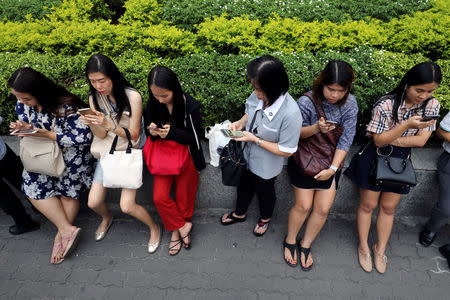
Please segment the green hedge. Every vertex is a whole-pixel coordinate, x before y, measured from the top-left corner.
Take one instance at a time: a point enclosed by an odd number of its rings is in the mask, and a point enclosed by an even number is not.
[[[121,56],[113,58],[124,74],[147,99],[146,77],[154,64],[162,64],[171,67],[176,71],[185,90],[204,104],[204,119],[206,126],[226,119],[235,120],[243,114],[245,98],[252,92],[251,87],[245,80],[245,70],[247,63],[255,56],[243,55],[194,54],[170,60],[157,58],[132,52],[128,52]],[[352,92],[357,98],[362,116],[366,118],[372,104],[378,97],[392,89],[408,69],[418,62],[426,61],[426,58],[419,54],[409,55],[377,50],[366,47],[360,47],[343,54],[332,51],[314,54],[304,52],[291,55],[276,54],[283,62],[287,68],[290,80],[290,94],[297,99],[305,90],[309,89],[315,77],[330,59],[343,59],[352,64],[356,73],[356,81]],[[0,59],[3,63],[0,67],[0,114],[6,119],[1,132],[6,133],[7,125],[14,117],[14,101],[6,87],[6,81],[15,69],[27,65],[41,71],[87,101],[88,86],[83,75],[83,69],[88,57],[84,55],[67,56],[31,53],[20,54],[10,53],[0,53]],[[450,60],[438,60],[444,72],[444,81],[437,90],[435,95],[447,109],[450,108],[450,94],[448,80],[450,73]],[[358,124],[358,134],[363,134],[367,119],[361,119]]]
[[[61,0],[4,0],[0,0],[0,21],[5,20],[20,22],[26,20],[26,15],[29,15],[36,19],[40,19],[50,12],[52,6],[58,6],[61,2]]]
[[[312,0],[308,1],[300,0],[236,0],[232,1],[224,0],[166,0],[162,10],[162,19],[170,22],[182,28],[190,30],[195,30],[195,25],[202,23],[205,19],[224,14],[232,18],[247,15],[253,20],[257,19],[262,21],[270,18],[274,12],[284,18],[297,18],[305,22],[320,21],[327,20],[336,23],[349,20],[363,20],[368,17],[377,19],[388,22],[392,19],[402,15],[424,10],[431,8],[431,1],[423,0],[400,0],[396,1],[388,0],[329,0],[325,1],[321,0]]]
[[[136,0],[130,0],[124,4],[128,9],[118,24],[112,24],[106,20],[93,20],[92,11],[97,0],[64,0],[63,4],[42,20],[31,19],[24,22],[0,22],[0,51],[21,52],[30,51],[72,55],[99,52],[111,55],[118,55],[129,50],[146,52],[163,57],[175,57],[192,53],[248,54],[255,55],[265,52],[282,52],[286,54],[305,51],[314,52],[331,50],[346,51],[360,45],[365,45],[398,52],[421,53],[432,59],[449,58],[450,51],[448,47],[450,39],[447,28],[450,28],[450,4],[443,0],[437,0],[433,8],[424,12],[416,12],[411,16],[403,16],[386,23],[373,19],[358,21],[349,20],[338,24],[327,21],[302,22],[295,18],[283,18],[275,15],[263,23],[259,20],[253,20],[244,15],[230,19],[226,16],[208,18],[197,26],[198,32],[186,31],[163,22],[159,24],[157,17],[160,9],[155,0],[143,3]]]

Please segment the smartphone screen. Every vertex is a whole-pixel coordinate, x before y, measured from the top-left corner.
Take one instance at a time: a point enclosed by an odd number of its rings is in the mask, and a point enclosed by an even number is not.
[[[15,135],[28,134],[32,134],[36,133],[36,130],[32,129],[27,129],[25,130],[15,130],[9,134],[11,135]]]
[[[325,121],[325,122],[330,125],[337,125],[338,123],[334,121],[328,120]]]
[[[223,134],[227,137],[234,138],[241,137],[243,136],[243,132],[241,131],[235,130],[223,129],[221,130]]]
[[[90,115],[95,115],[95,112],[93,111],[89,108],[81,108],[80,110],[79,108],[77,112],[82,115],[87,115],[92,114]]]
[[[421,121],[425,122],[433,120],[437,120],[440,116],[441,115],[430,115],[422,117]]]

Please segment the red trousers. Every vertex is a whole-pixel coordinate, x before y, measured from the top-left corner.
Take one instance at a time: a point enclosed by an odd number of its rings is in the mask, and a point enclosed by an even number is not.
[[[188,159],[181,171],[179,175],[154,175],[153,200],[156,207],[159,213],[165,228],[168,231],[173,231],[182,227],[186,222],[190,222],[193,214],[198,183],[199,175],[193,163],[191,156],[189,154]],[[175,200],[170,197],[170,189],[174,181],[175,183]]]

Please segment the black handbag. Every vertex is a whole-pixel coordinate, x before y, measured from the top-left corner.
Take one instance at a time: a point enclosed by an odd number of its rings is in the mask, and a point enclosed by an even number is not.
[[[242,142],[239,142],[233,139],[231,139],[227,145],[223,148],[220,154],[219,166],[222,172],[222,183],[227,186],[237,186],[240,178],[243,172],[247,167],[247,162],[244,157],[244,151],[246,144],[242,147]],[[257,110],[254,115],[250,127],[250,132],[254,124]]]
[[[247,167],[247,163],[244,157],[242,143],[232,139],[222,150],[220,157],[219,166],[222,172],[222,183],[227,186],[236,186],[239,181],[240,177],[242,173]]]
[[[391,145],[391,152],[387,155],[382,155],[377,147],[377,151],[378,157],[376,158],[375,175],[375,181],[376,185],[383,187],[392,188],[406,188],[411,187],[416,185],[416,175],[409,155],[405,159],[394,157],[389,157],[393,149]]]

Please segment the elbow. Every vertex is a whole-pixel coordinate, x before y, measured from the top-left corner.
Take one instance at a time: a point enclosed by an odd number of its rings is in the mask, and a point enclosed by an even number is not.
[[[282,154],[280,155],[286,158],[288,158],[294,154],[292,153],[281,152]]]

